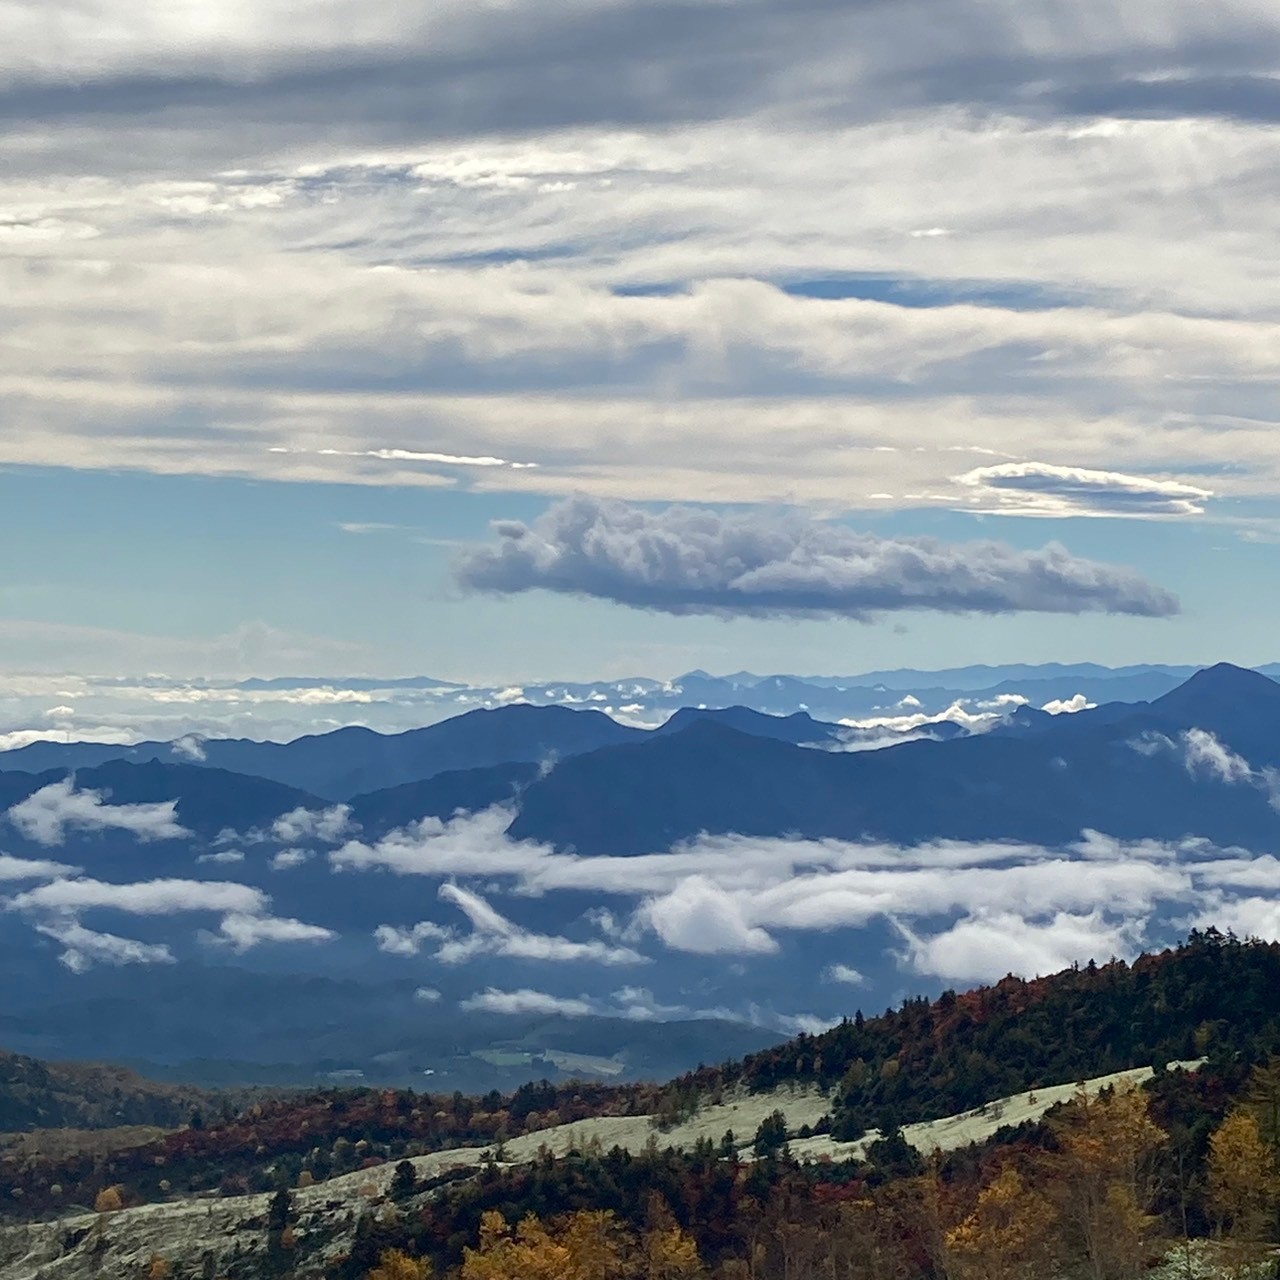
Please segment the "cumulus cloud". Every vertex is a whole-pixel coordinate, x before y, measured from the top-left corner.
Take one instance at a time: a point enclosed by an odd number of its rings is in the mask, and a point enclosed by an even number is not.
[[[272,870],[277,871],[292,869],[305,864],[314,858],[314,851],[309,849],[289,848],[278,852],[271,858],[269,864]]]
[[[24,835],[42,845],[51,846],[64,843],[68,828],[89,831],[112,829],[127,831],[140,841],[155,841],[186,837],[192,834],[179,824],[176,817],[176,801],[137,804],[115,805],[108,803],[101,792],[77,789],[73,778],[69,777],[59,782],[49,784],[9,809],[6,816]]]
[[[491,987],[460,1002],[460,1007],[465,1010],[508,1015],[542,1015],[574,1018],[590,1016],[593,1011],[592,1003],[586,998],[560,997],[544,992],[527,988],[506,991]]]
[[[867,618],[889,611],[925,609],[952,613],[1031,611],[1062,613],[1102,612],[1166,617],[1179,611],[1176,598],[1127,569],[1077,558],[1055,543],[1030,553],[996,542],[949,544],[922,538],[882,538],[799,514],[731,513],[677,506],[651,511],[630,504],[579,495],[555,504],[531,525],[510,521],[496,522],[497,546],[478,546],[461,553],[454,570],[460,584],[469,589],[505,594],[537,589],[586,596],[677,615],[701,613],[725,616]]]
[[[1052,715],[1073,714],[1077,712],[1094,708],[1096,704],[1092,702],[1083,693],[1078,693],[1067,699],[1053,699],[1042,705],[1041,710]]]
[[[88,929],[73,919],[56,919],[35,926],[38,932],[55,940],[65,948],[58,960],[73,973],[82,974],[97,964],[116,966],[137,964],[173,963],[175,958],[169,948],[162,944],[149,944],[108,933]]]
[[[1075,516],[1102,516],[1140,518],[1201,515],[1212,491],[1177,481],[1036,462],[1009,462],[975,469],[957,477],[958,483],[973,491],[970,499],[975,508],[999,514],[1054,517]]]
[[[824,975],[829,981],[852,986],[861,986],[866,984],[866,978],[858,969],[842,964],[837,964],[828,968]]]
[[[296,844],[312,840],[335,845],[356,830],[351,818],[350,806],[337,804],[321,811],[315,811],[299,807],[277,818],[270,828],[270,838],[281,843]]]
[[[748,922],[743,904],[737,896],[724,890],[704,876],[689,876],[666,894],[649,900],[641,910],[642,917],[667,946],[677,950],[701,954],[766,954],[778,951],[778,945],[765,929]]]
[[[904,926],[899,926],[908,945],[908,963],[917,973],[957,980],[993,982],[1010,973],[1029,977],[1054,973],[1075,963],[1104,962],[1113,957],[1131,957],[1142,945],[1142,927],[1134,921],[1110,919],[1100,910],[1086,914],[1056,913],[1049,917],[1029,919],[1010,912],[987,912],[966,916],[942,932],[922,938]]]

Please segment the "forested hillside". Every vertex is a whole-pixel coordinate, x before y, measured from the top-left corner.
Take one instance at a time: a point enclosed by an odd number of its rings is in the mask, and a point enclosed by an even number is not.
[[[1105,1280],[1129,1280],[1181,1247],[1196,1267],[1255,1259],[1280,1224],[1280,947],[1207,932],[1167,953],[917,1002],[683,1078],[667,1086],[537,1085],[476,1099],[395,1091],[338,1091],[260,1102],[228,1120],[214,1117],[130,1150],[5,1159],[6,1212],[28,1220],[95,1205],[102,1241],[133,1238],[106,1228],[116,1209],[148,1203],[176,1209],[194,1195],[214,1196],[236,1237],[235,1256],[200,1263],[238,1280],[277,1275],[388,1280],[456,1273],[464,1280],[620,1280],[636,1277],[796,1280],[823,1277],[971,1280],[1080,1272]],[[935,1155],[911,1145],[901,1126],[1126,1068],[1155,1065],[1149,1085],[1097,1088],[1046,1116],[1001,1129],[996,1105],[978,1143]],[[764,1117],[749,1133],[677,1128],[684,1116],[711,1116],[754,1097],[742,1113]],[[196,1277],[188,1236],[177,1233],[167,1270],[137,1273]],[[801,1095],[817,1124],[789,1124],[784,1108]],[[847,1140],[869,1129],[861,1143],[814,1145],[816,1132]],[[147,1231],[162,1236],[165,1218],[151,1217]],[[90,1239],[77,1226],[70,1250]],[[1193,1058],[1195,1070],[1165,1064]]]

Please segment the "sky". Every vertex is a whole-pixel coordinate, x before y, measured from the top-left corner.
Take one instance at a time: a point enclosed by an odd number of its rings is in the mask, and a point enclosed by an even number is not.
[[[125,675],[427,674],[468,682],[673,675],[689,669],[824,672],[1004,661],[1199,662],[1279,659],[1280,453],[1277,445],[1280,17],[1273,4],[1027,0],[324,0],[139,4],[134,0],[15,0],[0,17],[0,536],[0,679],[32,672]]]

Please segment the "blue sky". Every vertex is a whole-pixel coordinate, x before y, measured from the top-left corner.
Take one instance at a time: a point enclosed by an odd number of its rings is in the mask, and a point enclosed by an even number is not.
[[[888,535],[925,535],[956,541],[993,536],[1030,548],[1056,538],[1090,559],[1123,561],[1179,594],[1184,612],[1174,619],[1030,614],[956,617],[913,612],[876,620],[678,617],[541,591],[504,598],[464,595],[451,580],[455,545],[485,540],[492,517],[536,518],[546,503],[537,497],[58,470],[35,468],[0,473],[0,527],[7,544],[36,552],[12,558],[5,569],[3,622],[31,624],[6,635],[3,659],[12,670],[68,669],[115,675],[96,660],[102,652],[117,665],[128,661],[130,634],[165,639],[158,664],[145,643],[123,675],[170,668],[182,675],[427,673],[455,680],[497,683],[550,674],[551,678],[672,675],[691,668],[846,673],[886,666],[1031,660],[1192,661],[1222,656],[1246,663],[1275,659],[1267,638],[1280,624],[1280,602],[1251,588],[1273,565],[1277,549],[1206,524],[1115,520],[1025,520],[937,511],[844,517],[844,522]],[[281,655],[270,643],[241,660],[206,662],[208,643],[254,622],[290,636]],[[103,651],[97,630],[125,634]],[[51,655],[47,631],[64,638]]]
[[[1280,486],[1275,414],[1280,303],[1269,264],[1280,225],[1273,103],[1280,21],[1262,2],[1051,5],[914,0],[890,6],[833,0],[507,0],[495,6],[326,3],[152,7],[50,0],[14,6],[15,37],[0,50],[0,167],[0,532],[0,673],[427,674],[478,682],[736,670],[818,672],[1024,660],[1274,661]]]

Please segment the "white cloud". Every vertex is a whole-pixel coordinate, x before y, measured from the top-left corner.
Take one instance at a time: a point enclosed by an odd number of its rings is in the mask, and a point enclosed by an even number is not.
[[[1096,704],[1089,701],[1085,694],[1078,693],[1067,699],[1054,699],[1042,705],[1041,710],[1052,715],[1073,714],[1077,712],[1094,708]]]
[[[435,953],[435,959],[447,964],[465,963],[478,955],[497,955],[513,959],[565,963],[584,961],[612,966],[646,963],[646,958],[629,947],[613,945],[598,939],[576,942],[563,937],[540,934],[523,929],[499,913],[477,894],[452,883],[440,886],[439,898],[458,907],[470,921],[473,931],[469,935],[445,939]]]
[[[673,949],[701,954],[766,954],[778,951],[778,945],[764,929],[748,923],[744,906],[740,899],[702,876],[691,876],[683,880],[668,893],[647,901],[641,910],[641,916],[667,946]]]
[[[77,875],[81,869],[47,860],[34,860],[24,859],[5,854],[0,854],[0,881],[49,880]]]
[[[584,998],[557,997],[548,993],[526,988],[508,991],[490,987],[459,1003],[464,1010],[510,1015],[534,1015],[561,1016],[573,1018],[589,1016],[594,1011],[591,1002]]]
[[[173,741],[171,745],[172,754],[190,763],[203,763],[207,758],[203,740],[199,734],[187,734]]]
[[[866,984],[866,978],[859,970],[843,964],[836,964],[826,970],[825,976],[829,981],[852,986],[862,986]]]
[[[314,851],[309,849],[292,848],[278,851],[270,860],[269,864],[272,870],[277,871],[292,869],[305,864],[314,858]]]
[[[908,947],[908,963],[918,973],[956,980],[992,983],[1009,973],[1030,977],[1054,973],[1074,964],[1097,960],[1100,964],[1114,957],[1131,957],[1141,948],[1142,930],[1132,922],[1108,920],[1100,910],[1083,915],[1059,912],[1047,918],[1030,919],[1008,912],[985,912],[965,917],[941,933],[923,937],[900,925]]]
[[[351,819],[351,808],[346,805],[336,805],[321,811],[314,811],[303,808],[294,809],[275,820],[270,830],[270,838],[281,843],[296,844],[311,840],[332,844],[338,843],[354,832],[356,828]]]
[[[231,912],[220,921],[217,935],[212,935],[212,940],[228,944],[239,955],[263,943],[318,943],[332,940],[339,935],[330,929],[293,919],[237,912]]]
[[[98,963],[114,966],[135,964],[173,963],[175,959],[169,948],[162,944],[149,944],[107,933],[90,930],[73,919],[55,919],[35,926],[38,932],[59,942],[65,949],[59,957],[60,962],[73,973],[82,974]]]
[[[390,925],[380,925],[373,932],[379,950],[389,954],[408,957],[417,955],[425,941],[440,941],[454,936],[452,930],[429,921],[423,921],[407,928],[403,928]]]
[[[140,841],[166,840],[185,837],[192,834],[179,824],[176,817],[176,801],[137,804],[113,805],[106,802],[101,792],[77,789],[72,777],[47,785],[9,809],[6,816],[24,835],[42,845],[51,846],[64,843],[68,828],[90,831],[113,829],[128,831]]]
[[[427,987],[419,987],[415,989],[414,998],[424,1003],[438,1003],[442,998],[442,994],[438,989]]]
[[[137,915],[166,915],[197,911],[255,914],[263,910],[269,900],[259,889],[232,882],[215,882],[168,879],[119,884],[79,878],[58,880],[17,895],[9,901],[10,910],[72,912],[90,909],[109,909]]]
[[[1233,752],[1208,731],[1194,727],[1180,735],[1184,746],[1186,768],[1190,773],[1205,772],[1227,784],[1246,783],[1254,778],[1253,770],[1247,761]]]

